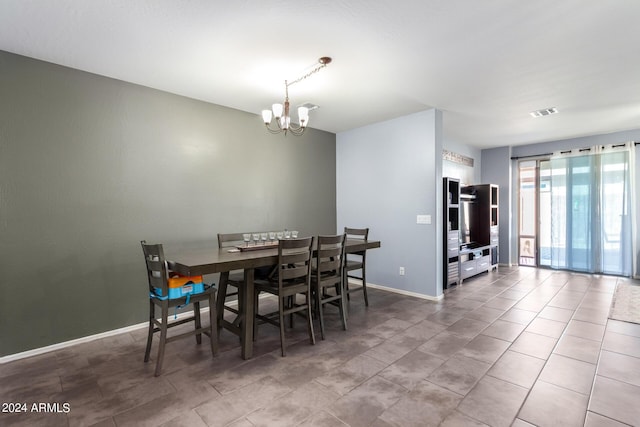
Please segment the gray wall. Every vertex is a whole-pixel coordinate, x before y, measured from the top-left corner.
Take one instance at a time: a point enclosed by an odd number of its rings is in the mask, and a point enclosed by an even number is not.
[[[442,295],[442,213],[442,113],[436,109],[418,113],[337,134],[337,221],[339,229],[345,226],[356,227],[370,227],[371,238],[382,240],[382,247],[367,254],[367,280],[372,283],[430,296]],[[432,225],[416,225],[417,214],[427,214],[432,216]],[[399,266],[405,267],[406,276],[399,276]]]
[[[446,132],[443,138],[443,148],[452,152],[474,159],[474,166],[468,166],[443,159],[443,177],[450,177],[460,179],[462,185],[469,185],[481,183],[481,178],[482,150],[478,148],[458,142],[447,137]],[[446,121],[446,113],[442,116]]]
[[[482,162],[481,183],[499,185],[499,193],[498,197],[499,207],[498,217],[499,241],[498,251],[499,255],[499,263],[507,265],[511,263],[511,241],[510,237],[511,223],[511,192],[512,188],[511,181],[511,167],[504,168],[504,164],[510,164],[511,151],[511,147],[502,147],[482,151]]]
[[[141,322],[148,316],[146,281],[139,241],[161,242],[176,247],[216,245],[216,233],[249,230],[298,229],[304,234],[333,232],[336,228],[335,135],[311,129],[302,137],[271,135],[265,131],[258,116],[15,55],[0,51],[0,357]]]

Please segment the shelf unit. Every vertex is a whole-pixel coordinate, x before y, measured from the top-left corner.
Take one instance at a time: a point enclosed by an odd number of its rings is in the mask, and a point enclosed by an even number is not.
[[[460,251],[460,281],[485,271],[491,270],[491,254],[492,248],[488,246],[481,247],[472,249],[464,249]]]
[[[459,258],[460,230],[460,214],[459,210],[460,196],[460,182],[458,179],[445,177],[443,180],[443,195],[444,199],[443,208],[443,222],[445,229],[443,233],[443,253],[445,254],[443,258],[443,288],[446,289],[450,286],[460,282]]]
[[[494,184],[482,184],[464,187],[460,190],[466,194],[475,194],[475,200],[471,217],[470,232],[472,241],[476,243],[476,247],[472,251],[482,250],[482,265],[477,265],[477,269],[475,274],[497,268],[498,262],[499,236],[498,228],[499,220],[499,186]],[[461,274],[464,269],[461,265]],[[470,276],[466,275],[463,279]],[[467,260],[460,260],[463,262]]]

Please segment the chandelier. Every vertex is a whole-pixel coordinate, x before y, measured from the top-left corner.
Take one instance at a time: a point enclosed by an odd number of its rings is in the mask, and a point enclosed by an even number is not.
[[[309,77],[328,65],[333,59],[329,57],[321,57],[318,61],[320,65],[309,72],[293,81],[289,82],[285,79],[285,98],[283,104],[276,103],[272,105],[272,110],[262,110],[263,122],[269,132],[275,134],[284,132],[285,136],[289,132],[297,136],[302,135],[309,123],[309,108],[302,106],[298,107],[298,125],[292,124],[290,114],[290,106],[288,88],[292,85],[301,81]],[[271,127],[272,118],[275,118],[276,127]]]

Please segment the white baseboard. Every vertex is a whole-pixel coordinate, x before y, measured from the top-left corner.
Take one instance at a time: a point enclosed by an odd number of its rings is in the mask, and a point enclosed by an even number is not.
[[[0,364],[11,362],[17,360],[39,355],[50,352],[80,344],[85,343],[104,338],[145,328],[148,327],[148,322],[141,323],[109,331],[80,338],[51,345],[22,352],[0,357]],[[178,318],[188,316],[194,312],[187,312],[179,314]],[[208,312],[208,307],[201,309],[202,313],[206,309]]]
[[[78,344],[85,343],[108,337],[141,329],[147,328],[149,323],[146,321],[144,322],[88,336],[43,347],[30,350],[1,357],[0,358],[0,365],[6,363],[21,359],[39,355],[54,351],[73,346]],[[193,311],[179,313],[176,317],[179,319],[193,315]],[[208,313],[210,307],[201,307],[201,314]],[[237,301],[230,301],[227,305],[237,305]]]
[[[59,343],[22,352],[0,357],[0,364],[3,364],[22,359],[39,355],[69,347],[79,344],[85,343],[109,337],[120,334],[134,331],[148,327],[148,321],[140,323],[76,339]],[[422,294],[383,286],[370,283],[366,285],[372,288],[433,301],[440,301],[444,296],[434,297]],[[193,311],[178,313],[178,319],[193,315]],[[208,307],[203,307],[200,313],[207,313],[209,309]],[[361,285],[361,281],[355,281],[351,280],[350,283],[357,285]],[[237,305],[237,301],[230,301],[228,305]],[[260,298],[269,298],[270,295],[260,295]]]
[[[419,293],[388,287],[367,282],[367,287],[383,290],[389,292],[418,298],[433,301],[441,301],[444,297],[444,293],[436,297]],[[356,285],[361,285],[362,281],[349,281]]]

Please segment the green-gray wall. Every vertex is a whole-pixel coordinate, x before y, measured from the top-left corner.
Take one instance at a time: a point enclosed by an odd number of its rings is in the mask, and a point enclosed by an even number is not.
[[[139,240],[144,239],[174,247],[216,246],[216,233],[249,230],[299,229],[303,234],[335,232],[336,224],[335,134],[310,129],[303,137],[269,135],[255,115],[0,51],[0,357],[142,322],[148,315],[146,281]]]

